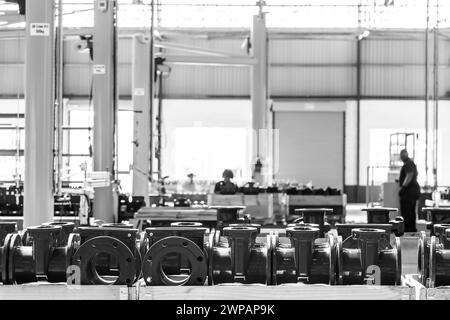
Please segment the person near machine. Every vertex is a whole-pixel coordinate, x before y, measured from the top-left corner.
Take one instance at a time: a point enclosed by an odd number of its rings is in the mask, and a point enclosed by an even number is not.
[[[214,193],[219,194],[236,194],[238,190],[238,186],[231,181],[234,177],[233,173],[231,170],[227,169],[222,173],[223,180],[216,183],[214,190]]]
[[[197,192],[197,185],[194,180],[195,175],[193,174],[195,173],[190,173],[187,175],[188,179],[188,180],[183,183],[182,186],[182,191],[185,192],[193,193]]]
[[[405,232],[416,232],[416,203],[420,196],[420,187],[417,181],[418,171],[416,166],[412,159],[410,159],[407,150],[401,150],[400,157],[404,164],[401,169],[400,173],[399,182],[400,188],[399,192],[400,202],[400,210],[405,222]]]

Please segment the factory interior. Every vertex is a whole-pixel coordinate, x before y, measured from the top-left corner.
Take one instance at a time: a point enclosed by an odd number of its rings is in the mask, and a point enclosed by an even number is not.
[[[0,300],[99,300],[286,300],[450,300],[450,1],[439,0],[0,0]]]

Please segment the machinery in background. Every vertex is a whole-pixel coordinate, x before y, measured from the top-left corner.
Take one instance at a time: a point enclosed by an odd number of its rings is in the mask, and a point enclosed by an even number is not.
[[[5,216],[23,216],[23,186],[15,187],[17,186],[9,186],[8,188],[4,187],[0,187],[0,215]]]
[[[142,196],[131,196],[124,194],[120,194],[118,197],[119,204],[118,207],[119,211],[118,216],[118,222],[127,221],[134,218],[135,213],[139,211],[138,210],[146,205],[145,198]]]

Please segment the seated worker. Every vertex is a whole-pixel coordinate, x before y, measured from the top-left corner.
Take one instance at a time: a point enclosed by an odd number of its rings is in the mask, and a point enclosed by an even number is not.
[[[192,173],[190,173],[186,176],[190,179],[182,184],[182,192],[186,192],[193,193],[197,192],[197,186],[195,182],[194,181],[194,176],[196,176]]]
[[[217,183],[216,184],[214,189],[214,193],[219,194],[236,194],[238,190],[238,189],[237,185],[232,182],[230,181],[232,180],[234,176],[232,171],[228,169],[225,169],[222,175],[223,179],[224,180]]]

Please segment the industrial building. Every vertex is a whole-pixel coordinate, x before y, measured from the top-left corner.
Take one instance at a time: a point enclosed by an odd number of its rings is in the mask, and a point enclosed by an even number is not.
[[[15,299],[157,300],[248,299],[393,299],[422,300],[450,298],[450,154],[450,2],[441,0],[0,0],[0,300]]]

